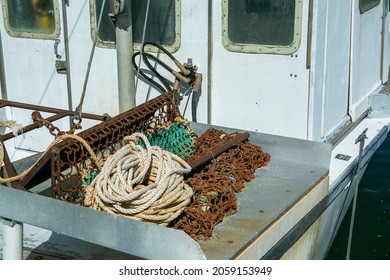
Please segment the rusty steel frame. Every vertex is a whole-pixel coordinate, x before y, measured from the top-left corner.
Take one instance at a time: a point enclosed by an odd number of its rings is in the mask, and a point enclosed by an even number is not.
[[[53,122],[57,120],[61,119],[65,117],[71,117],[75,115],[73,111],[49,107],[25,103],[6,100],[0,100],[0,108],[9,107],[18,108],[22,109],[35,111],[40,112],[50,113],[55,114],[45,119],[43,119],[49,122]],[[47,163],[50,158],[50,154],[46,154],[36,163],[32,169],[26,176],[19,180],[11,182],[10,185],[14,188],[22,190],[29,190],[28,184],[45,164]],[[0,136],[0,142],[2,142],[4,149],[4,169],[8,177],[13,177],[17,175],[17,172],[14,166],[9,157],[7,150],[4,145],[5,141],[15,138],[15,135],[11,132]],[[103,116],[94,114],[83,113],[83,118],[95,120],[99,121],[103,121],[107,119],[107,116]],[[27,133],[35,129],[42,127],[44,125],[34,122],[33,124],[22,127],[23,133]]]
[[[126,136],[136,132],[146,133],[148,129],[156,128],[168,122],[173,122],[176,118],[181,116],[173,93],[166,93],[118,115],[77,134],[81,137],[89,144],[99,159],[113,153],[123,146],[122,140]],[[82,204],[84,193],[82,185],[83,180],[82,175],[94,164],[89,154],[83,145],[71,139],[59,143],[53,147],[51,157],[51,167],[52,179],[51,184],[53,197],[62,200],[78,204]]]

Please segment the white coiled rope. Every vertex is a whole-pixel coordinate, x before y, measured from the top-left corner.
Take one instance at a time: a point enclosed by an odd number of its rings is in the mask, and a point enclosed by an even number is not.
[[[165,226],[180,215],[185,208],[190,202],[193,193],[191,187],[186,184],[183,175],[191,172],[191,167],[183,160],[174,154],[164,150],[156,146],[151,146],[145,135],[141,133],[135,133],[124,138],[125,145],[115,153],[109,156],[100,172],[92,182],[90,186],[86,188],[86,193],[84,205],[94,209],[125,216],[139,220],[152,222],[161,225]],[[141,138],[145,144],[146,149],[137,143]]]

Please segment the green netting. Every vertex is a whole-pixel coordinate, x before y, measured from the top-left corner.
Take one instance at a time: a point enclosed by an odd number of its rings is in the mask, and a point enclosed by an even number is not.
[[[82,186],[84,186],[86,187],[90,185],[95,177],[99,174],[100,170],[92,169],[94,168],[89,168],[85,175],[83,176],[82,181]]]
[[[167,151],[171,152],[180,157],[184,159],[188,158],[194,153],[195,149],[194,143],[196,138],[196,135],[191,128],[189,128],[187,124],[183,123],[174,122],[163,128],[156,129],[151,133],[147,135],[148,140],[152,146],[158,146]]]

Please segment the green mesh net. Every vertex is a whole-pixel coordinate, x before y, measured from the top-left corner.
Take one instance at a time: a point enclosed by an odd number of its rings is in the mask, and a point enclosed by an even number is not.
[[[167,126],[155,129],[155,130],[147,135],[148,140],[152,146],[158,146],[167,151],[171,152],[176,155],[184,159],[188,158],[194,153],[195,149],[196,134],[194,132],[188,125],[188,123],[179,121],[168,124]]]

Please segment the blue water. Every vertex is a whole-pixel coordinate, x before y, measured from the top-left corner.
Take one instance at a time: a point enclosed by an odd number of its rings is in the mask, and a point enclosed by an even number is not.
[[[360,183],[358,192],[357,203],[350,256],[351,260],[390,260],[390,137],[388,137],[374,155]],[[342,224],[334,242],[328,254],[327,259],[336,260],[345,259],[346,255],[352,207],[351,206]]]

